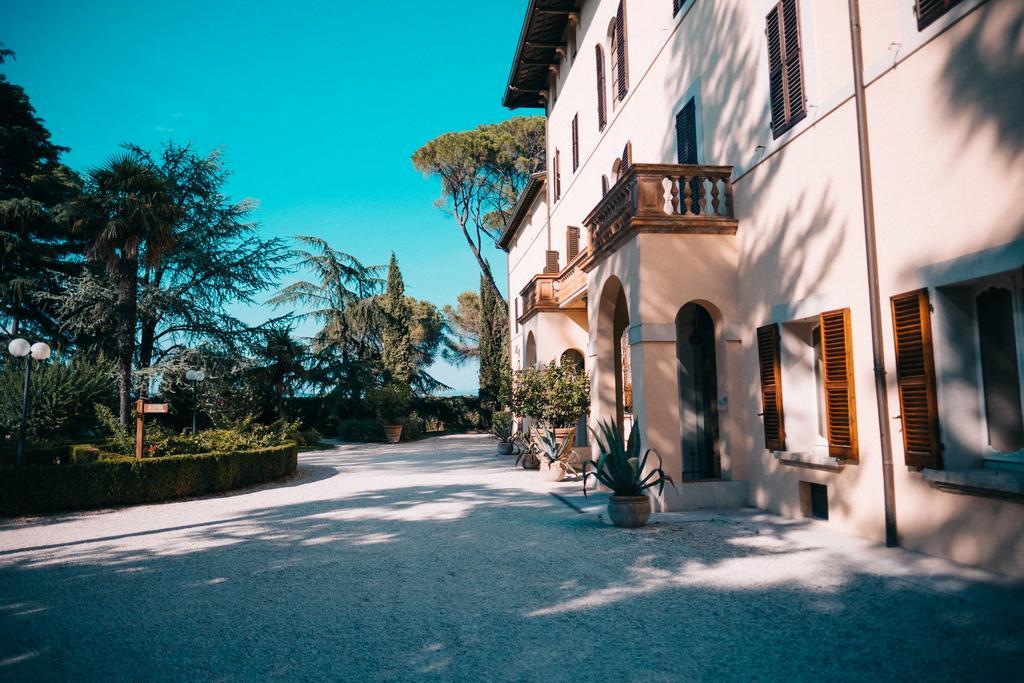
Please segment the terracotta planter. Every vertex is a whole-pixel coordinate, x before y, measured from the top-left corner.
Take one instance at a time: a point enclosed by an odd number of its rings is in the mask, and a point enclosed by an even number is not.
[[[540,470],[542,477],[545,481],[554,482],[562,481],[565,477],[565,469],[560,464],[554,463],[550,463],[545,461],[540,463]]]
[[[499,442],[497,445],[497,455],[509,455],[513,453],[514,448],[514,444],[506,442]]]
[[[651,514],[651,505],[648,496],[618,496],[612,495],[609,500],[608,507],[608,514],[615,526],[629,528],[642,527],[647,523]]]
[[[528,453],[523,455],[522,465],[524,469],[529,470],[538,470],[540,467],[540,461],[537,457]]]
[[[384,427],[387,444],[396,444],[400,442],[403,426],[404,425],[385,425]]]

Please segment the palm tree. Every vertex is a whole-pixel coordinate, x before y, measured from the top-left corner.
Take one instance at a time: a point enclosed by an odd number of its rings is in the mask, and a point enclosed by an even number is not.
[[[179,217],[179,209],[173,202],[168,184],[156,168],[135,152],[113,156],[104,164],[88,172],[85,193],[70,204],[72,230],[89,240],[88,254],[90,258],[104,262],[108,273],[117,285],[116,311],[120,406],[119,413],[120,424],[126,426],[129,422],[132,367],[135,353],[138,310],[138,272],[140,259],[147,266],[157,266],[162,256],[174,246],[174,224]]]

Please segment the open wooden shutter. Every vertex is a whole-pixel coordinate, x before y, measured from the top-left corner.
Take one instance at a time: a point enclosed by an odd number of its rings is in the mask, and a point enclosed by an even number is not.
[[[757,334],[762,400],[762,413],[766,448],[770,450],[784,451],[786,447],[782,396],[779,325],[773,324],[758,328]]]
[[[595,45],[596,61],[596,70],[598,127],[599,131],[603,130],[606,124],[606,92],[605,73],[604,56],[601,44]]]
[[[820,318],[825,390],[826,425],[830,456],[850,460],[858,460],[858,446],[850,316],[849,308],[820,314]]]
[[[806,116],[798,6],[797,0],[781,0],[766,17],[766,33],[768,49],[770,98],[773,134],[776,138]]]
[[[544,272],[550,274],[559,272],[559,252],[554,250],[549,250],[545,252],[546,255]]]
[[[572,157],[572,168],[574,173],[578,169],[580,160],[579,153],[579,138],[578,113],[573,116],[571,127]]]
[[[695,99],[691,98],[677,114],[675,122],[677,141],[677,160],[680,165],[699,164],[697,150]],[[701,188],[701,181],[692,179],[689,183],[689,195],[692,199],[690,212],[697,215],[700,209],[698,200]],[[680,181],[680,213],[685,213],[685,203],[683,198],[687,196],[684,185],[685,181]]]
[[[628,91],[627,43],[624,1],[620,1],[617,11],[615,29],[618,39],[615,46],[617,52],[616,56],[617,62],[616,66],[617,72],[617,96],[620,101],[624,99]]]
[[[961,1],[962,0],[915,0],[915,12],[917,19],[917,25],[919,32],[932,23]]]
[[[900,404],[905,460],[906,466],[938,469],[941,465],[941,450],[936,395],[935,373],[930,322],[930,308],[927,289],[914,291],[891,297],[896,356],[897,382]]]
[[[575,226],[569,226],[567,229],[566,241],[567,240],[566,250],[567,256],[567,264],[574,260],[579,253],[580,228]]]
[[[553,189],[554,191],[554,200],[556,201],[560,199],[561,193],[560,158],[560,152],[556,148],[554,158],[554,185]]]

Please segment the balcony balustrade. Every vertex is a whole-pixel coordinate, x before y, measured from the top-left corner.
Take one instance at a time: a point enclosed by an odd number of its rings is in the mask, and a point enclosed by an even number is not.
[[[654,164],[635,164],[630,166],[584,221],[590,236],[588,257],[581,267],[588,270],[632,235],[638,233],[712,234],[734,235],[739,225],[734,212],[731,180],[732,166]]]
[[[520,318],[521,323],[537,312],[582,309],[586,308],[586,297],[587,276],[580,266],[587,256],[587,252],[581,252],[558,273],[541,273],[534,276],[520,293],[523,303],[523,312]]]

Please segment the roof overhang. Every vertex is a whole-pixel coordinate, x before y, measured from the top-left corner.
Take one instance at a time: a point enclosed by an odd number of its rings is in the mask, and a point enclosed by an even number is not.
[[[522,108],[543,108],[548,90],[549,68],[558,66],[565,55],[567,28],[571,20],[578,20],[579,0],[529,0],[526,15],[503,100],[503,106],[511,109]]]
[[[530,176],[529,180],[519,196],[515,205],[512,210],[508,223],[497,243],[500,248],[507,251],[511,242],[515,237],[535,200],[545,185],[546,172],[539,172]]]

